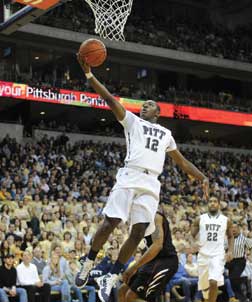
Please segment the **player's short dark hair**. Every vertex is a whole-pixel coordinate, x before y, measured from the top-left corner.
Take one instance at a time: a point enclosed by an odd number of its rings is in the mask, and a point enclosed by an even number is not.
[[[211,196],[210,196],[208,201],[209,201],[213,198],[217,199],[218,203],[220,204],[221,201],[218,195],[216,194],[211,194]]]

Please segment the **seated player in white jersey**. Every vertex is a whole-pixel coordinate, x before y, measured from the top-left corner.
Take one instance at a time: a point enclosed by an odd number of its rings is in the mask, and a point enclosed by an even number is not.
[[[226,261],[231,261],[232,259],[234,241],[232,229],[232,222],[220,212],[220,201],[217,197],[213,196],[209,199],[208,206],[208,212],[202,215],[193,223],[191,231],[193,238],[199,233],[199,242],[198,265],[199,278],[198,289],[202,291],[204,299],[210,302],[216,302],[218,290],[218,287],[224,285],[224,275],[223,277],[225,262],[225,240],[226,234],[228,239],[228,251],[226,255]]]
[[[159,203],[160,184],[158,177],[162,172],[166,154],[168,153],[172,158],[184,171],[202,182],[204,194],[208,195],[209,182],[207,177],[202,173],[178,151],[174,138],[172,136],[171,131],[156,123],[160,113],[160,109],[157,103],[153,101],[148,101],[144,102],[139,117],[126,110],[93,75],[89,66],[78,56],[78,60],[91,86],[108,104],[116,118],[124,128],[126,138],[127,152],[125,160],[125,167],[118,170],[116,181],[103,212],[105,217],[103,223],[94,236],[89,254],[84,262],[80,272],[77,275],[75,281],[76,285],[81,288],[85,286],[89,273],[93,266],[96,256],[110,235],[119,223],[129,221],[131,230],[129,237],[123,245],[119,254],[118,259],[111,269],[110,273],[98,279],[97,281],[99,288],[98,294],[102,302],[108,301],[110,294],[112,288],[117,281],[120,273],[144,236],[150,235],[155,229],[154,219]]]

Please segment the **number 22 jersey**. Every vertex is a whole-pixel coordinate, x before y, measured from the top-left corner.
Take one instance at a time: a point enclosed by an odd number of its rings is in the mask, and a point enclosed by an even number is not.
[[[220,213],[214,216],[213,216],[208,213],[200,215],[199,242],[200,248],[199,253],[206,256],[211,256],[224,255],[225,251],[225,240],[227,228],[227,224],[228,218]]]
[[[119,122],[123,125],[126,139],[127,151],[125,161],[125,165],[131,167],[137,167],[149,170],[157,174],[161,174],[163,169],[166,153],[167,152],[175,150],[177,147],[174,139],[171,133],[171,131],[160,125],[146,121],[140,118],[134,114],[126,110],[125,118]]]

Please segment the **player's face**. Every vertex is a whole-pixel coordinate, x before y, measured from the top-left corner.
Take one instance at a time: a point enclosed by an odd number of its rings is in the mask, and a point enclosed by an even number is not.
[[[217,198],[213,197],[211,198],[210,199],[208,205],[209,212],[212,214],[216,214],[219,210],[220,206],[220,204]]]
[[[141,109],[140,113],[140,117],[145,120],[152,120],[154,118],[158,118],[159,116],[159,111],[156,102],[151,100],[147,100],[149,101],[145,101]]]

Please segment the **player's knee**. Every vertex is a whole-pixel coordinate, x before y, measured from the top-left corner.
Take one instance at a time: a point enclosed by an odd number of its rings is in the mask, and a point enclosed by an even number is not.
[[[133,238],[135,242],[139,242],[144,238],[145,232],[149,224],[147,223],[140,223],[133,225],[130,235],[130,237],[132,240]]]
[[[217,281],[215,280],[210,280],[209,282],[210,288],[214,288],[217,287]]]
[[[110,218],[106,217],[103,223],[103,224],[102,228],[103,232],[107,233],[111,233],[120,222],[121,220],[117,218]]]

